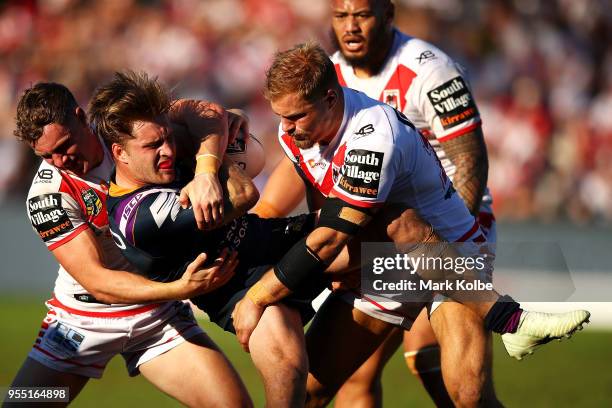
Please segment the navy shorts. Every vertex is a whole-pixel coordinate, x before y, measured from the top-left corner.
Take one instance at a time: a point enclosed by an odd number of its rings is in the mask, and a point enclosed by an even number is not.
[[[210,293],[190,299],[196,306],[208,314],[211,320],[226,331],[235,333],[231,316],[235,306],[246,294],[249,289],[297,242],[307,235],[314,229],[315,221],[314,213],[294,217],[269,219],[262,219],[254,215],[249,215],[245,218],[248,223],[244,236],[240,236],[240,227],[236,233],[236,239],[240,239],[239,248],[239,265],[235,275],[226,285]],[[312,300],[328,285],[329,280],[323,276],[315,277],[298,291],[283,299],[282,303],[299,311],[304,325],[313,317],[315,312],[311,305]],[[238,219],[238,227],[244,221]]]

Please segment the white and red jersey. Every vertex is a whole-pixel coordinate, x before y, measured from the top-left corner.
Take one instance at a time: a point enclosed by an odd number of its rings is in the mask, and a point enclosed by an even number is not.
[[[106,206],[107,183],[114,163],[108,151],[104,148],[104,158],[102,163],[83,177],[79,177],[69,172],[61,170],[43,161],[39,167],[28,194],[26,206],[29,218],[34,229],[51,251],[68,242],[87,229],[93,231],[103,253],[104,264],[108,269],[125,270],[133,270],[131,266],[114,243],[110,234]],[[155,305],[108,305],[77,300],[74,296],[88,293],[60,264],[58,277],[55,282],[54,297],[49,303],[67,310],[101,312],[124,315],[152,308]],[[101,280],[106,278],[100,275]]]
[[[473,238],[480,233],[478,225],[459,196],[455,192],[433,149],[425,137],[418,133],[410,122],[398,111],[357,91],[342,87],[344,96],[344,117],[339,131],[328,145],[316,144],[308,149],[299,149],[290,136],[279,130],[280,143],[288,157],[299,167],[309,181],[325,196],[333,195],[355,206],[366,207],[380,206],[386,203],[402,203],[416,210],[422,218],[429,222],[440,236],[447,241],[462,241]]]
[[[446,172],[451,180],[457,168],[447,157],[440,143],[474,130],[481,125],[480,116],[462,68],[440,50],[427,42],[408,36],[395,29],[392,48],[386,61],[378,74],[369,78],[359,78],[355,75],[352,67],[338,50],[331,58],[334,63],[340,84],[363,92],[370,96],[390,105],[405,114],[421,133],[429,139]],[[490,212],[491,197],[487,189],[484,196],[481,210]]]

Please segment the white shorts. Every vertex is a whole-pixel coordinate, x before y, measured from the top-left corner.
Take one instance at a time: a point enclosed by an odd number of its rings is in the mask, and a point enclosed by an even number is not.
[[[410,330],[411,327],[422,308],[427,306],[428,302],[416,303],[396,302],[386,298],[369,295],[363,295],[356,291],[341,291],[333,292],[326,288],[312,303],[313,307],[317,312],[329,296],[336,296],[355,308],[372,317],[401,327],[405,330]]]
[[[100,316],[103,312],[93,313],[71,309],[54,299],[46,303],[49,310],[43,321],[35,343],[28,356],[40,363],[55,370],[93,378],[101,378],[107,364],[116,354],[121,354],[125,360],[129,376],[139,375],[139,366],[179,345],[187,339],[204,332],[198,325],[188,304],[181,302],[169,302],[152,308],[146,306],[127,316],[123,313],[106,313],[114,317]]]
[[[370,316],[378,319],[401,327],[405,330],[409,330],[423,307],[427,307],[430,316],[444,301],[451,301],[453,300],[441,294],[435,294],[432,300],[428,302],[397,302],[387,298],[368,295],[362,295],[357,292],[347,291],[337,293],[341,299],[353,306],[355,308]],[[495,218],[489,213],[479,215],[480,230],[487,237],[487,242],[495,244],[497,239]],[[313,302],[313,308],[317,311],[330,294],[331,290],[325,289]],[[495,250],[495,245],[491,245],[491,249]],[[476,238],[479,234],[475,233]]]

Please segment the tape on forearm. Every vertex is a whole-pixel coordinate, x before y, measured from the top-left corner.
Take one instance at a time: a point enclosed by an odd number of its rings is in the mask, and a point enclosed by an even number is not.
[[[353,206],[337,198],[327,198],[321,209],[319,221],[317,227],[327,227],[351,235],[356,235],[362,227],[370,221],[371,217],[367,209]]]
[[[221,161],[219,157],[211,153],[207,153],[203,154],[196,155],[196,162],[195,175],[211,173],[217,173],[219,167],[221,163]]]
[[[269,202],[264,200],[260,200],[254,208],[252,212],[256,214],[261,218],[277,218],[283,215],[279,209]]]
[[[247,291],[246,296],[254,303],[259,306],[266,306],[274,302],[275,300],[263,282],[258,281]]]
[[[310,279],[317,278],[327,269],[327,265],[313,252],[306,246],[306,236],[303,239],[296,243],[278,263],[274,268],[275,275],[287,288],[294,292],[298,290],[304,283]]]

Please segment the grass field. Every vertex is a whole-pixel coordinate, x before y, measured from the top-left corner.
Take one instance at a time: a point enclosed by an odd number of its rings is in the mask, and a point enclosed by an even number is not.
[[[612,407],[612,374],[610,368],[612,361],[612,332],[585,331],[578,334],[575,339],[565,342],[551,344],[523,362],[514,361],[507,357],[498,338],[496,339],[495,382],[500,399],[509,407]],[[45,310],[42,299],[4,296],[0,302],[0,322],[2,328],[0,339],[0,387],[7,387],[33,343]],[[179,405],[155,389],[140,377],[128,378],[122,360],[119,356],[108,367],[102,380],[92,380],[74,403],[75,407],[125,407],[132,406],[169,407]],[[398,352],[386,369],[384,376],[384,407],[425,407],[433,406],[418,383],[408,373]],[[262,386],[247,354],[241,351],[236,340],[209,323],[202,321],[202,325],[227,354],[243,377],[257,406],[263,406]]]

